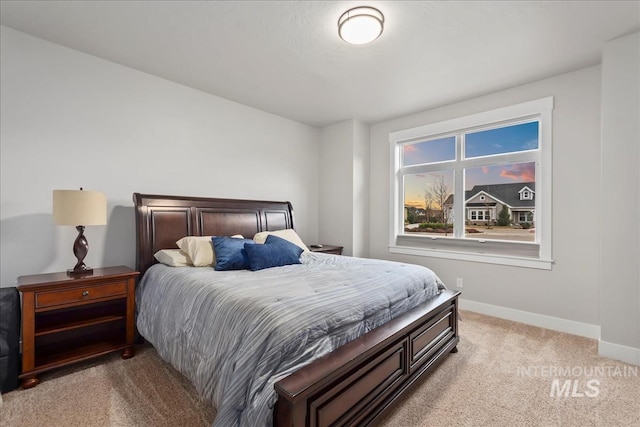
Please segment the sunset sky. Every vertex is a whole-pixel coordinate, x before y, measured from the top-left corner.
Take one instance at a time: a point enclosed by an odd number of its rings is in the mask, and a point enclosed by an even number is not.
[[[465,134],[465,158],[469,158],[538,149],[538,122],[532,122],[507,127]],[[465,190],[470,190],[475,185],[480,185],[535,181],[535,162],[529,162],[504,165],[465,169]],[[403,151],[403,165],[407,166],[455,160],[455,136],[430,141],[417,143],[405,146]],[[424,208],[425,191],[443,175],[450,193],[454,192],[453,171],[438,172],[405,175],[405,205]]]

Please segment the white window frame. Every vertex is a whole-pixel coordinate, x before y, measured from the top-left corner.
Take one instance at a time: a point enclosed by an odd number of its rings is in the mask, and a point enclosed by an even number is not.
[[[520,193],[520,200],[533,200],[533,198],[534,192],[526,186],[522,189]]]
[[[389,251],[394,253],[497,264],[550,270],[553,264],[552,253],[552,128],[553,96],[480,113],[389,133],[391,162]],[[461,160],[462,138],[456,138],[456,161],[449,165],[438,164],[401,167],[403,145],[452,135],[493,126],[501,127],[533,120],[539,120],[539,147],[534,156],[529,152],[517,152],[498,155],[504,164],[535,161],[536,187],[535,207],[537,242],[496,241],[464,238],[464,221],[467,215],[455,215],[454,220],[455,237],[448,237],[408,235],[404,231],[404,209],[403,176],[414,170],[454,170],[454,212],[464,212],[464,184],[463,169],[496,164],[496,155]]]
[[[473,221],[490,221],[491,219],[491,211],[492,210],[483,208],[481,209],[469,209],[469,215],[468,220]],[[483,218],[481,220],[479,217],[478,213],[482,213]],[[475,213],[476,218],[474,219],[473,217]]]
[[[518,211],[518,221],[519,223],[526,222],[532,222],[534,221],[532,212],[528,211]],[[532,218],[530,221],[528,218],[527,218],[530,214]],[[525,220],[521,219],[523,214],[525,216]]]

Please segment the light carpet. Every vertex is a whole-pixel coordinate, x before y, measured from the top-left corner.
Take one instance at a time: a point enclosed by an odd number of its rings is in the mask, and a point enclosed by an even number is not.
[[[458,353],[452,354],[429,376],[414,386],[408,396],[400,400],[381,421],[380,425],[392,427],[489,426],[640,426],[640,368],[597,356],[597,341],[464,311],[460,325],[461,340]],[[210,426],[216,413],[210,404],[201,401],[189,382],[161,359],[150,345],[138,346],[135,358],[124,360],[115,354],[41,375],[42,383],[35,388],[15,391],[3,395],[4,402],[0,410],[0,424],[7,427],[20,426]]]

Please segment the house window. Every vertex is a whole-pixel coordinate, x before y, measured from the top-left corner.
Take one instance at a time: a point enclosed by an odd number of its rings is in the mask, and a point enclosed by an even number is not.
[[[546,98],[460,118],[391,133],[390,140],[393,160],[391,192],[392,210],[390,232],[390,248],[392,252],[551,269],[550,207],[551,181],[551,122],[553,98]],[[424,209],[427,214],[424,222],[410,224],[407,217],[408,207]],[[486,222],[470,231],[471,221]],[[528,229],[519,226],[523,222],[530,223]]]
[[[470,216],[469,214],[469,219],[473,221],[489,221],[490,219],[490,211],[488,210],[469,210]]]
[[[531,212],[519,212],[518,215],[518,222],[523,223],[523,222],[527,222],[530,223],[534,221],[533,213]]]
[[[534,192],[527,186],[526,186],[520,190],[520,200],[533,200],[534,196]]]

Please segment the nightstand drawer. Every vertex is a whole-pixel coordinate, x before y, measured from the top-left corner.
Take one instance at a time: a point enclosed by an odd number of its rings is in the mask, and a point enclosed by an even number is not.
[[[57,291],[45,292],[40,292],[36,293],[36,299],[35,304],[36,308],[40,308],[73,303],[120,295],[126,295],[127,289],[127,283],[124,281],[114,283],[91,286],[81,287]]]

